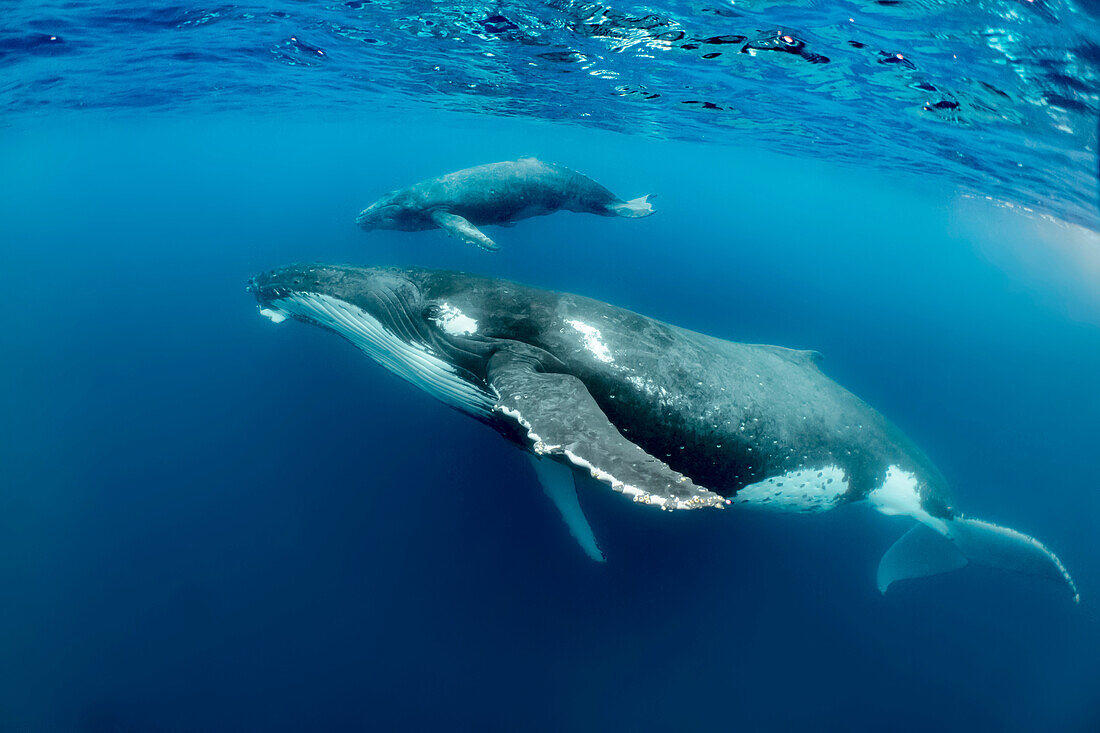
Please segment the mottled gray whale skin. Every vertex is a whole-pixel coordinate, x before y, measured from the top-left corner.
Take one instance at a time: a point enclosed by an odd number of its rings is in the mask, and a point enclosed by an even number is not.
[[[509,225],[518,220],[552,213],[560,210],[632,218],[647,216],[654,212],[646,196],[624,202],[601,185],[577,172],[562,166],[545,163],[533,157],[473,167],[421,182],[385,195],[360,213],[356,221],[364,230],[381,229],[417,231],[439,228],[464,241],[487,250],[497,250],[499,246],[476,227],[490,224]]]
[[[853,503],[866,503],[884,514],[912,516],[919,523],[886,553],[878,571],[881,591],[897,580],[944,572],[972,562],[1058,579],[1077,592],[1059,559],[1037,541],[1016,531],[962,516],[950,498],[946,480],[924,454],[883,416],[821,372],[816,353],[766,345],[729,342],[673,326],[596,300],[458,272],[296,264],[258,276],[250,286],[264,314],[278,322],[290,317],[338,332],[384,366],[447,403],[489,425],[535,458],[539,477],[585,551],[595,559],[603,559],[570,485],[563,489],[562,468],[591,476],[639,502],[667,509],[721,508],[740,505],[814,513]]]

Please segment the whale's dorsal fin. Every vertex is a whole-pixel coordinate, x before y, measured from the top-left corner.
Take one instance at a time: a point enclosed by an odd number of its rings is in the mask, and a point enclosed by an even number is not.
[[[697,486],[685,477],[625,438],[608,419],[580,379],[569,374],[543,372],[536,358],[503,350],[492,357],[488,365],[489,381],[498,398],[492,410],[520,427],[535,455],[559,458],[590,472],[592,476],[641,503],[653,504],[668,509],[689,509],[725,506],[725,500],[717,494]]]
[[[459,215],[440,210],[432,212],[431,217],[436,226],[451,235],[463,241],[489,251],[495,251],[500,248],[495,242],[467,220]]]
[[[574,480],[574,472],[567,466],[548,458],[543,458],[530,454],[530,459],[545,493],[559,511],[572,535],[590,558],[598,562],[604,562],[605,558],[598,545],[581,507],[578,498]]]
[[[818,367],[823,358],[821,352],[814,350],[803,350],[771,345],[760,345],[767,349],[794,362],[807,366],[813,366]]]

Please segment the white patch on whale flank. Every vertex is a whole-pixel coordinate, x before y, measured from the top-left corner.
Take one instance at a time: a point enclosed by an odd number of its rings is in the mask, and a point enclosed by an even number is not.
[[[644,378],[634,374],[630,374],[624,377],[628,382],[649,397],[658,400],[659,404],[669,406],[674,403],[673,396],[664,386],[657,384],[650,378]]]
[[[835,465],[800,469],[744,486],[732,498],[732,503],[768,508],[782,511],[819,512],[833,508],[849,488],[845,470]]]
[[[459,376],[454,366],[441,359],[424,344],[406,341],[395,334],[369,313],[351,304],[330,296],[311,293],[294,293],[271,304],[284,319],[287,315],[300,316],[332,329],[346,338],[374,360],[392,372],[444,402],[467,412],[485,416],[491,413],[493,400],[488,393]]]
[[[919,481],[915,475],[892,464],[887,470],[885,478],[881,486],[867,494],[867,501],[880,512],[888,516],[899,515],[910,516],[944,535],[948,535],[948,527],[944,520],[933,517],[923,508],[919,491]]]
[[[608,348],[601,339],[601,331],[594,327],[574,319],[567,319],[565,322],[571,326],[582,335],[584,346],[588,350],[599,360],[605,363],[612,363],[614,360]]]

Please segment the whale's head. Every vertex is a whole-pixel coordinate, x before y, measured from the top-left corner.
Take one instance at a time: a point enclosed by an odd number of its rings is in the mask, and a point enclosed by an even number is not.
[[[420,231],[430,226],[424,214],[423,208],[415,199],[413,193],[407,190],[397,190],[385,195],[360,212],[356,218],[357,225],[365,231],[380,229],[407,231]]]
[[[495,340],[479,334],[479,321],[439,292],[438,283],[423,272],[411,269],[345,267],[307,264],[289,266],[261,274],[250,281],[249,288],[258,301],[261,313],[277,323],[290,319],[317,325],[343,336],[381,365],[448,404],[477,417],[489,416],[494,401],[486,386],[487,361],[493,353]]]

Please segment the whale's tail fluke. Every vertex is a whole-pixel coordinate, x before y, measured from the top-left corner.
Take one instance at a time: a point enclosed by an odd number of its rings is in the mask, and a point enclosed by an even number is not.
[[[960,568],[971,562],[977,565],[1009,570],[1064,583],[1079,603],[1080,597],[1075,583],[1057,556],[1036,539],[1017,531],[980,520],[958,517],[947,521],[945,533],[919,523],[898,540],[885,554],[879,564],[877,578],[879,591],[884,593],[891,584],[899,580],[930,576]]]
[[[654,213],[653,206],[648,201],[652,194],[626,201],[608,205],[608,209],[616,215],[626,218],[640,218],[648,216]]]

